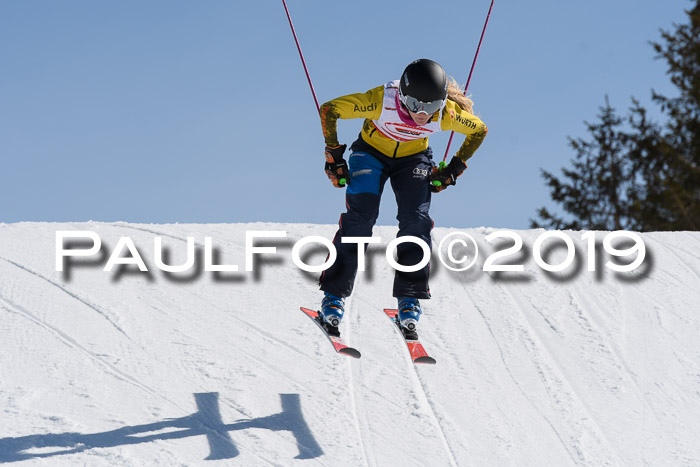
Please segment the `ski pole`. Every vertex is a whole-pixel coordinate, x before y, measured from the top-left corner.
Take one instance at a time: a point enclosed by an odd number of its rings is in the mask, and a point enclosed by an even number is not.
[[[313,96],[318,113],[320,114],[320,107],[314,88],[302,51],[300,45],[297,35],[295,31],[289,11],[285,0],[282,0],[292,33],[294,38],[305,73]],[[341,186],[346,184],[346,178],[342,178],[338,181]]]
[[[289,11],[286,4],[286,0],[282,0],[292,33],[299,53],[306,76],[316,105],[317,110],[320,114],[320,107],[310,76],[295,30],[292,21]]]
[[[471,67],[465,87],[464,93],[465,97],[467,95],[467,91],[477,59],[480,49],[485,33],[492,9],[495,0],[492,0],[490,5],[480,38],[473,61]],[[446,166],[446,160],[452,140],[454,136],[454,131],[452,131],[447,145],[443,159],[439,165],[440,170]],[[440,186],[442,182],[436,181],[432,182],[436,186]]]

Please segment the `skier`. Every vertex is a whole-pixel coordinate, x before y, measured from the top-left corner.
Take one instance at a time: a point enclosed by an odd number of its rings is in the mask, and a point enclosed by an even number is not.
[[[337,254],[336,262],[320,276],[319,285],[324,294],[321,310],[324,326],[330,335],[339,336],[338,328],[344,312],[344,299],[351,295],[357,270],[357,244],[340,242],[343,237],[370,237],[379,212],[380,198],[386,181],[390,180],[398,206],[399,236],[416,236],[431,245],[430,233],[434,224],[429,213],[432,192],[439,192],[452,185],[467,167],[466,162],[478,148],[487,134],[487,126],[472,113],[472,101],[463,94],[453,79],[449,79],[441,65],[429,59],[418,59],[408,65],[399,80],[392,81],[363,93],[351,94],[331,100],[319,107],[325,144],[325,171],[334,187],[346,187],[346,212],[341,215],[338,230],[333,241]],[[422,311],[419,299],[429,299],[429,265],[416,272],[395,272],[393,294],[398,300],[398,319],[406,339],[417,339],[416,326]],[[432,152],[427,139],[433,132],[454,130],[466,136],[462,145],[448,165],[439,169],[432,161]],[[343,157],[346,147],[337,140],[337,121],[343,119],[365,118],[359,137],[351,146],[351,152],[347,162]],[[423,257],[423,249],[412,241],[397,245],[397,263],[407,266],[417,264]]]

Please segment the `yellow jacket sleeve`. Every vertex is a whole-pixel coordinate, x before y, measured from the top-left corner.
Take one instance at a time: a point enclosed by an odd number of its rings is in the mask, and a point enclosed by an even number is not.
[[[479,147],[485,138],[488,132],[487,126],[477,117],[464,110],[454,101],[448,100],[443,111],[441,122],[441,129],[444,131],[454,131],[466,136],[464,142],[455,155],[465,162],[470,158]]]
[[[337,137],[337,119],[354,119],[359,118],[374,119],[378,119],[381,114],[384,91],[384,85],[372,89],[364,93],[356,93],[336,98],[321,105],[320,112],[322,127],[326,145],[333,147],[339,145]]]

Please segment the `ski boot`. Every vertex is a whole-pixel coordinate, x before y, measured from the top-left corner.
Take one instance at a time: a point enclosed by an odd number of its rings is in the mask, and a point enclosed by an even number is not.
[[[322,301],[321,311],[318,313],[322,324],[330,336],[340,337],[340,335],[338,327],[343,316],[344,312],[344,300],[327,292],[326,292]]]
[[[422,312],[422,310],[418,299],[407,297],[398,297],[398,312],[397,319],[400,325],[403,334],[407,340],[417,340],[418,336],[416,331],[418,321]]]

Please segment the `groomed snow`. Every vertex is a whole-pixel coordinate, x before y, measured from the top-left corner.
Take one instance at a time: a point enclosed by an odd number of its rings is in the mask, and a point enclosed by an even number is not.
[[[629,273],[616,273],[603,266],[610,258],[601,248],[606,232],[598,232],[597,272],[587,271],[587,243],[578,232],[565,232],[576,244],[576,262],[562,273],[546,273],[533,261],[533,246],[542,230],[516,231],[524,239],[524,250],[506,260],[525,265],[524,273],[483,272],[485,255],[511,245],[493,246],[483,239],[496,229],[459,229],[475,237],[483,253],[469,272],[452,272],[434,260],[431,279],[432,300],[426,301],[419,331],[428,352],[438,360],[437,366],[414,366],[382,308],[396,306],[391,295],[393,272],[384,259],[382,245],[370,248],[367,272],[358,274],[355,292],[347,301],[342,336],[363,353],[358,361],[336,353],[298,306],[318,307],[320,298],[315,275],[298,270],[290,258],[293,243],[312,234],[332,239],[336,226],[297,224],[162,225],[89,223],[0,223],[0,465],[242,465],[415,466],[552,465],[700,465],[700,233],[642,233],[648,254],[641,268]],[[95,231],[103,241],[100,257],[71,260],[63,273],[55,271],[56,231]],[[254,273],[244,273],[245,231],[287,231],[287,238],[262,242],[278,248],[277,255],[262,255]],[[197,266],[187,273],[167,274],[154,267],[154,237],[161,236],[170,265],[185,261],[187,236],[196,238]],[[130,237],[150,270],[146,274],[133,267],[102,271],[120,237]],[[219,263],[240,265],[240,273],[215,273],[203,271],[203,244],[212,236]],[[394,227],[376,227],[384,246],[397,234]],[[323,262],[326,252],[317,249],[306,255],[310,264]],[[456,229],[434,229],[434,251],[442,238]],[[566,249],[554,248],[548,260],[553,264],[562,261]]]

